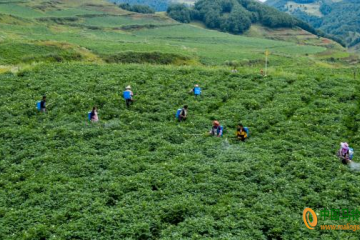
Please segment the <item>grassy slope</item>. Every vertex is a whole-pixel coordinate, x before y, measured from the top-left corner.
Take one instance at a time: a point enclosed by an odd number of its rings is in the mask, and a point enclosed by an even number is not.
[[[278,32],[273,34],[274,40],[261,39],[267,29],[254,29],[252,38],[210,31],[194,26],[159,21],[158,17],[133,15],[104,6],[84,6],[78,1],[63,1],[63,5],[51,7],[45,11],[28,12],[29,18],[19,13],[17,17],[1,15],[0,34],[0,64],[18,64],[31,57],[44,61],[52,54],[63,56],[81,56],[81,61],[102,63],[97,64],[81,63],[41,64],[16,74],[0,74],[0,112],[0,239],[112,239],[116,238],[143,239],[271,239],[344,239],[350,237],[359,238],[359,233],[343,231],[307,231],[301,220],[302,209],[312,207],[317,213],[323,208],[359,208],[358,174],[339,164],[334,155],[340,141],[349,141],[356,151],[360,138],[358,122],[360,109],[358,98],[359,82],[352,79],[351,69],[336,68],[318,60],[332,56],[344,58],[346,54],[335,46],[310,37],[291,36],[291,42],[277,41],[297,32]],[[254,60],[255,67],[240,68],[240,74],[230,74],[224,67],[127,65],[108,65],[101,62],[100,56],[128,50],[180,53],[208,64],[222,64],[226,60]],[[251,128],[251,139],[244,145],[233,140],[234,127],[240,121]],[[85,11],[94,12],[100,16],[81,16],[77,19],[59,24],[51,20],[38,22],[37,13],[42,18],[57,14],[68,17]],[[272,50],[270,77],[265,79],[257,75],[263,51],[268,48]],[[133,86],[137,101],[131,110],[126,110],[121,99],[121,91],[128,83]],[[213,119],[220,119],[227,133],[223,139],[205,137]],[[190,120],[183,124],[174,123],[175,110],[186,102],[190,107]],[[36,102],[42,94],[47,94],[49,101],[49,114],[41,115],[34,110]],[[99,107],[100,123],[92,125],[86,122],[87,113],[94,104]],[[203,98],[195,99],[186,93],[198,81],[203,88]],[[345,224],[350,221],[322,221],[318,224]],[[169,26],[138,28],[150,22]],[[27,8],[36,6],[36,0],[18,6]],[[131,31],[119,30],[118,26],[135,26]],[[100,29],[88,29],[95,25]]]
[[[272,59],[274,64],[282,64],[287,61],[286,57],[301,59],[306,54],[316,54],[325,50],[324,46],[311,43],[307,45],[298,45],[304,43],[294,42],[285,42],[266,40],[263,36],[251,38],[227,34],[203,29],[190,25],[181,25],[161,15],[146,15],[130,14],[108,4],[104,4],[99,7],[99,1],[95,4],[77,3],[77,6],[71,6],[75,3],[68,1],[62,1],[43,10],[36,8],[38,2],[30,2],[20,4],[2,4],[4,14],[11,8],[18,24],[14,24],[9,20],[0,23],[1,37],[8,45],[7,40],[23,42],[36,44],[40,41],[56,41],[74,44],[74,48],[84,47],[96,54],[112,54],[129,50],[144,52],[155,51],[170,53],[175,53],[191,57],[202,63],[209,64],[222,64],[227,60],[234,60],[243,61],[263,59],[263,51],[270,48],[274,55]],[[15,63],[20,60],[0,59],[0,64]],[[3,19],[10,17],[6,15],[1,15]],[[303,62],[308,60],[304,57]],[[24,57],[34,57],[25,55]]]

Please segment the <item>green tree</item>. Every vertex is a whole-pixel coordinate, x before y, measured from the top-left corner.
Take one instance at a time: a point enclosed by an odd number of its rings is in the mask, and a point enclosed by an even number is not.
[[[128,11],[140,13],[147,14],[152,14],[156,12],[148,6],[142,5],[131,5],[127,3],[122,3],[124,4],[119,4],[119,7],[123,9]]]
[[[192,17],[191,19],[192,14],[191,13],[192,11],[184,4],[171,4],[167,10],[168,17],[169,16],[175,20],[180,22],[187,23],[191,22]]]

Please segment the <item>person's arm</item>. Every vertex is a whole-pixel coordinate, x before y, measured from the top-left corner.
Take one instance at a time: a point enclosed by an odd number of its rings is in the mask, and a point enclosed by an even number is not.
[[[339,150],[338,155],[339,158],[344,160],[348,160],[348,154],[347,153],[344,155],[343,156],[341,150]]]
[[[223,132],[223,129],[221,127],[218,135],[218,137],[221,137]]]
[[[353,162],[350,160],[350,156],[349,153],[350,152],[346,153],[342,159],[346,161],[346,163],[348,163]]]
[[[339,158],[344,160],[348,160],[347,159],[345,156],[341,156],[340,154]]]

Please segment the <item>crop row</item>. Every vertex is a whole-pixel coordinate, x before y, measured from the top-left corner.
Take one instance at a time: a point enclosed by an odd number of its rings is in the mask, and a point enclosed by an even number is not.
[[[231,239],[262,239],[347,238],[348,232],[308,232],[301,221],[302,211],[306,206],[318,210],[359,206],[358,175],[339,163],[334,155],[340,141],[360,139],[358,131],[348,131],[357,123],[348,119],[353,114],[358,115],[357,84],[344,69],[337,73],[329,73],[327,69],[308,69],[308,73],[295,68],[292,75],[276,73],[266,79],[242,68],[237,75],[226,70],[209,68],[117,65],[58,64],[54,65],[41,65],[31,71],[26,71],[17,75],[7,74],[0,75],[0,112],[0,226],[0,239],[67,239],[82,238],[189,239],[218,238]],[[238,143],[234,137],[235,125],[240,122],[250,127],[251,137],[247,143]],[[206,137],[213,119],[218,119],[225,127],[225,135],[222,139]],[[127,84],[132,86],[137,102],[128,110],[120,95]],[[180,124],[175,121],[175,111],[184,104],[189,104],[189,120]],[[48,95],[48,114],[39,114],[35,108],[35,102],[44,94]],[[99,107],[100,124],[88,124],[87,113],[94,104]],[[204,89],[201,98],[196,98],[187,92],[197,82]],[[357,142],[351,140],[351,145],[357,150]],[[325,224],[341,224],[330,220]]]

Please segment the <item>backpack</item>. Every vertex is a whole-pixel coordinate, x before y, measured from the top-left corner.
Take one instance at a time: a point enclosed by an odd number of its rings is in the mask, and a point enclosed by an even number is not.
[[[39,101],[36,103],[36,107],[38,111],[39,110],[40,112],[41,108],[41,101]]]
[[[92,112],[88,112],[88,120],[91,121],[92,117]]]
[[[223,136],[224,132],[224,130],[223,126],[221,126],[218,128],[218,132],[217,132],[219,135],[220,131],[222,132],[221,136]]]
[[[201,88],[199,87],[195,87],[194,90],[194,94],[196,95],[200,95],[201,93]]]
[[[180,119],[179,118],[182,111],[182,109],[178,109],[176,113],[176,119]]]
[[[124,99],[126,100],[130,100],[131,98],[131,92],[129,91],[124,91],[123,94]]]
[[[349,159],[352,160],[354,155],[354,151],[353,148],[349,148]]]
[[[223,126],[219,126],[216,130],[216,131],[215,133],[213,129],[212,128],[213,133],[217,135],[218,136],[221,130],[222,132],[221,136],[223,136],[224,132],[224,130]]]
[[[247,137],[249,137],[250,136],[248,127],[244,127],[245,132],[247,133]]]

